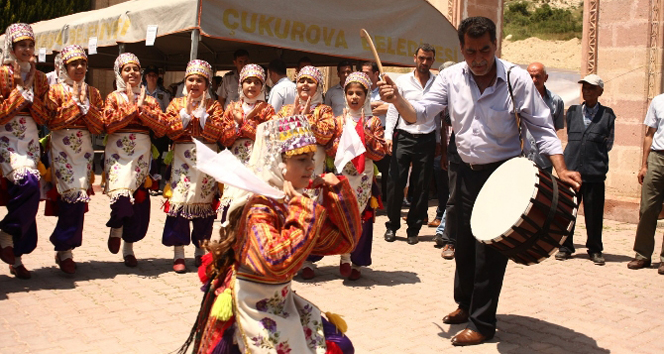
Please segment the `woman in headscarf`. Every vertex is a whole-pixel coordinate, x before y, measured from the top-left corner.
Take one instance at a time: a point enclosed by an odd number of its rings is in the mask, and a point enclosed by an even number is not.
[[[38,238],[37,233],[36,218],[40,197],[40,190],[38,164],[40,153],[38,130],[37,124],[43,124],[46,115],[43,101],[48,91],[48,84],[45,74],[36,70],[34,53],[35,49],[35,36],[29,24],[17,23],[9,26],[6,31],[0,73],[0,168],[2,175],[1,194],[5,197],[2,205],[7,205],[7,214],[0,222],[0,258],[9,265],[10,272],[20,279],[27,279],[32,276],[22,263],[22,255],[31,253],[36,247]]]
[[[340,268],[341,275],[355,281],[361,277],[361,267],[371,265],[371,257],[373,229],[375,218],[374,212],[379,202],[380,192],[374,177],[374,161],[378,161],[384,157],[386,153],[383,128],[379,116],[365,117],[365,112],[371,112],[370,97],[367,96],[371,89],[371,80],[364,72],[353,72],[347,78],[344,85],[346,104],[343,115],[336,118],[336,126],[342,127],[342,134],[338,135],[333,139],[327,152],[328,156],[334,158],[336,172],[348,179],[356,195],[359,209],[362,214],[362,234],[353,252],[341,255]],[[357,144],[364,147],[365,151],[350,160],[343,159],[347,152],[354,151]]]
[[[245,166],[248,161],[256,138],[256,128],[259,124],[269,120],[275,116],[275,112],[272,106],[265,102],[265,72],[261,66],[254,64],[247,64],[242,69],[239,80],[240,94],[240,99],[229,104],[223,114],[221,144],[228,147],[232,154],[238,158]],[[236,191],[231,186],[225,186],[222,196],[221,205],[224,210],[229,206]],[[221,220],[225,222],[225,211]]]
[[[68,45],[55,57],[55,65],[58,75],[58,83],[50,87],[45,106],[49,112],[49,116],[45,123],[52,133],[49,142],[53,179],[58,196],[57,203],[58,222],[50,238],[56,249],[56,262],[64,273],[74,274],[76,267],[72,252],[75,247],[81,246],[84,217],[89,199],[88,191],[91,187],[94,153],[91,135],[100,133],[104,130],[103,119],[103,101],[98,90],[84,82],[87,69],[87,55],[79,45]]]
[[[243,195],[235,198],[229,209],[229,224],[221,230],[221,242],[209,244],[210,253],[204,257],[204,262],[199,271],[205,294],[198,317],[189,338],[179,352],[185,352],[194,340],[194,353],[353,353],[353,346],[344,334],[346,326],[340,316],[323,312],[312,303],[292,291],[291,282],[308,255],[312,253],[327,255],[343,253],[352,250],[360,231],[360,217],[356,199],[348,181],[330,174],[310,180],[314,167],[313,159],[316,148],[316,141],[306,117],[300,115],[268,121],[258,126],[255,145],[248,166],[258,178],[285,194],[284,199],[275,199],[245,191]],[[309,198],[302,190],[309,186],[321,190],[321,201]]]
[[[111,216],[106,225],[111,228],[108,240],[108,248],[111,253],[118,254],[122,240],[124,240],[123,254],[124,264],[130,268],[138,265],[133,249],[133,244],[143,239],[146,235],[150,218],[150,201],[145,184],[152,184],[149,173],[152,156],[151,131],[159,138],[166,133],[168,127],[165,117],[161,117],[161,110],[158,102],[153,97],[146,95],[146,87],[141,85],[141,66],[138,58],[133,53],[121,53],[114,63],[117,89],[107,96],[104,112],[104,123],[108,135],[106,143],[104,168],[106,177],[105,192],[111,199]]]
[[[223,109],[219,103],[207,94],[212,76],[212,70],[210,64],[202,60],[192,60],[187,65],[184,82],[184,97],[173,99],[164,115],[171,126],[167,133],[174,142],[171,177],[164,191],[164,197],[168,198],[164,208],[167,215],[162,241],[163,245],[174,247],[174,258],[173,271],[180,273],[186,272],[184,247],[193,241],[195,248],[195,266],[200,265],[201,259],[205,252],[201,246],[203,241],[210,239],[218,205],[218,183],[210,176],[199,171],[196,167],[196,151],[193,139],[199,140],[215,151],[221,136],[222,127],[221,122]],[[190,232],[190,223],[194,225]]]

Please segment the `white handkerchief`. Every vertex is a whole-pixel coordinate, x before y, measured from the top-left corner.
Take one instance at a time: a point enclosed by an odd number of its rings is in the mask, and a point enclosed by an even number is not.
[[[354,158],[362,154],[366,151],[365,147],[357,132],[350,122],[346,122],[344,125],[343,131],[340,139],[334,162],[337,173],[340,174],[345,166],[349,162]]]
[[[196,139],[193,139],[196,146],[197,169],[213,177],[218,182],[274,199],[281,199],[285,197],[284,193],[268,184],[257,176],[239,160],[227,149],[218,154]]]

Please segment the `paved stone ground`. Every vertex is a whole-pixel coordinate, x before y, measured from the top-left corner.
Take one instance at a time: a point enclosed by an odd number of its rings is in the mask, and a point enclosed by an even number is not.
[[[457,307],[452,299],[454,262],[443,260],[431,241],[435,229],[424,227],[419,245],[405,244],[404,229],[399,230],[397,243],[383,242],[385,216],[380,216],[376,224],[373,265],[364,271],[362,279],[356,282],[344,281],[338,276],[338,257],[328,257],[320,262],[317,278],[309,282],[295,281],[295,289],[322,309],[344,315],[357,353],[534,353],[661,353],[664,349],[660,339],[664,332],[664,279],[655,268],[637,271],[627,270],[636,225],[606,221],[604,236],[607,264],[601,267],[591,264],[582,245],[573,259],[563,262],[551,259],[535,266],[526,267],[509,263],[498,311],[498,332],[493,340],[478,347],[454,348],[449,340],[463,326],[442,324],[442,317]],[[112,255],[106,250],[108,198],[98,193],[93,197],[85,223],[83,246],[73,252],[79,267],[76,275],[68,276],[58,270],[54,262],[52,246],[48,239],[57,219],[39,214],[40,246],[23,261],[33,272],[33,279],[26,281],[13,278],[4,264],[0,266],[0,353],[34,352],[39,353],[166,353],[176,350],[188,335],[201,299],[200,284],[194,271],[192,247],[187,248],[189,273],[180,276],[171,271],[172,251],[160,244],[165,215],[159,209],[161,197],[152,197],[152,220],[147,238],[135,246],[140,265],[133,270],[124,266],[119,255]],[[584,243],[585,230],[580,220],[578,243]],[[656,249],[661,247],[662,230],[658,230]]]

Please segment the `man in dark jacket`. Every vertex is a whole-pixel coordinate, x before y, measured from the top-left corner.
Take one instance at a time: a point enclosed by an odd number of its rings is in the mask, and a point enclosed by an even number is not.
[[[579,81],[582,85],[583,104],[570,106],[566,115],[568,140],[564,153],[565,162],[569,169],[580,172],[583,182],[578,194],[579,204],[583,200],[587,234],[586,246],[591,260],[597,265],[604,265],[605,261],[602,255],[603,248],[602,239],[603,213],[605,197],[605,181],[609,163],[609,152],[613,146],[615,114],[611,108],[599,104],[598,99],[603,92],[604,86],[603,80],[594,73]],[[558,261],[570,258],[575,251],[573,243],[574,227],[555,257]]]

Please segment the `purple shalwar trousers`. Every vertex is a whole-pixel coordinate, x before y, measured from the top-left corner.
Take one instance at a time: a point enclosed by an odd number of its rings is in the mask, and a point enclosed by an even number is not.
[[[55,247],[55,251],[66,251],[81,246],[82,242],[82,233],[87,202],[68,203],[61,198],[57,200],[59,213],[57,224],[50,238],[50,240]]]
[[[181,216],[167,216],[164,229],[162,240],[163,245],[168,246],[184,246],[188,245],[193,241],[196,246],[200,247],[202,241],[210,239],[212,232],[215,216],[203,217],[188,219]],[[193,225],[193,232],[190,232],[190,221]]]
[[[9,199],[7,205],[8,212],[4,219],[0,222],[0,229],[8,234],[12,235],[14,246],[14,256],[19,257],[25,254],[29,254],[36,248],[38,237],[36,222],[36,215],[38,210],[40,199],[40,186],[38,177],[29,173],[25,177],[15,183],[8,181],[8,191]]]
[[[146,190],[144,190],[139,193],[145,193],[146,196],[143,201],[139,202],[135,199],[134,205],[127,196],[122,196],[117,199],[115,203],[111,204],[111,215],[106,227],[117,228],[123,227],[122,238],[125,242],[132,243],[138,242],[146,236],[150,220],[150,212],[151,202]],[[139,190],[134,193],[135,198]]]

